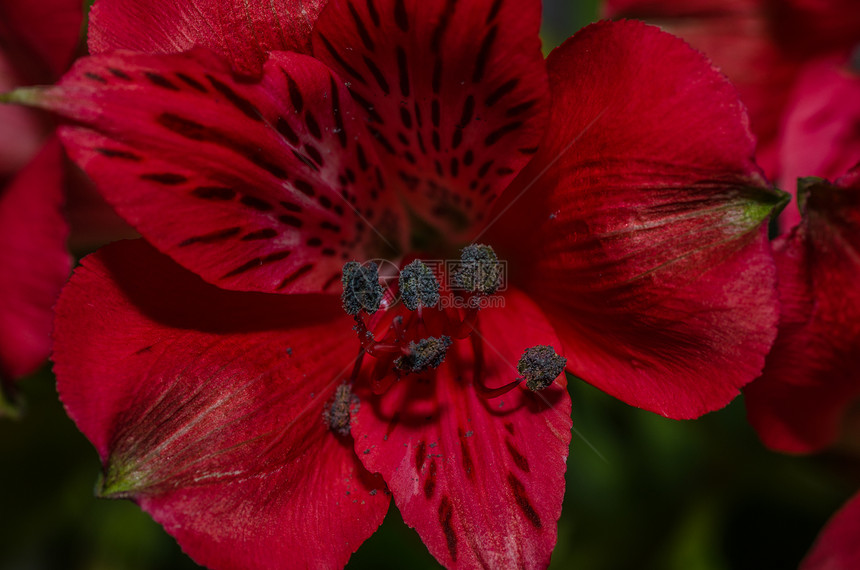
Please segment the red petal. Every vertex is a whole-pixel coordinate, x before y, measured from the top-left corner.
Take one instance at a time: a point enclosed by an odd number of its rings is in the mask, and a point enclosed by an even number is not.
[[[798,178],[814,176],[834,180],[845,173],[860,160],[860,74],[848,70],[844,57],[836,56],[808,64],[800,75],[791,98],[783,131],[780,159],[783,166],[782,187],[792,191],[796,188]],[[799,208],[787,208],[780,220],[789,228],[793,227],[800,221]]]
[[[29,83],[50,82],[60,75],[69,65],[79,41],[82,21],[82,2],[78,0],[43,0],[36,2],[29,0],[4,0],[0,5],[0,46],[22,75],[22,79]]]
[[[781,15],[776,19],[773,3],[756,0],[692,0],[685,2],[674,0],[609,0],[607,8],[608,14],[614,17],[629,17],[645,19],[686,40],[694,47],[704,52],[730,79],[737,88],[750,113],[752,127],[758,139],[757,159],[770,177],[775,178],[779,174],[778,151],[778,134],[790,91],[798,69],[798,62],[785,54],[775,32],[784,19],[785,6],[778,6]]]
[[[0,265],[0,343],[0,378],[15,379],[34,371],[48,356],[54,304],[71,268],[71,260],[65,248],[68,227],[60,212],[62,204],[63,160],[60,145],[53,138],[29,165],[5,188],[0,189]]]
[[[360,118],[356,118],[348,92],[322,63],[305,56],[280,51],[269,59],[260,83],[244,83],[234,80],[223,63],[208,52],[158,57],[124,53],[88,58],[79,62],[58,87],[41,94],[41,104],[81,124],[60,130],[71,156],[81,165],[120,214],[158,248],[210,282],[229,289],[289,292],[314,292],[336,287],[344,260],[370,258],[399,240],[399,206],[391,193],[383,193],[384,182]]]
[[[310,53],[310,32],[326,0],[278,0],[267,2],[196,0],[98,0],[92,9],[89,28],[89,49],[94,54],[121,49],[126,49],[153,54],[179,53],[200,45],[207,47],[229,58],[234,68],[243,73],[258,73],[269,51],[294,51],[302,53]]]
[[[488,206],[525,164],[542,136],[545,124],[546,72],[539,41],[540,5],[537,1],[481,0],[460,3],[438,0],[332,0],[322,14],[313,35],[314,53],[349,81],[351,91],[364,107],[380,153],[412,209],[456,238],[473,229],[473,222],[484,217]]]
[[[350,372],[351,356],[345,348],[353,333],[336,296],[279,296],[230,292],[216,289],[173,263],[142,241],[116,243],[85,259],[66,288],[57,307],[54,361],[60,395],[71,417],[97,449],[105,466],[101,495],[133,498],[171,533],[194,560],[212,568],[289,568],[308,565],[339,566],[381,523],[389,503],[381,480],[367,473],[356,459],[347,439],[338,439],[322,422],[323,407],[346,372]]]
[[[806,214],[803,223],[778,244],[777,258],[780,298],[782,308],[779,334],[767,362],[763,376],[744,389],[749,420],[768,447],[787,452],[808,452],[823,448],[836,439],[843,414],[860,394],[857,372],[860,368],[860,296],[856,290],[860,277],[860,257],[855,246],[860,242],[860,167],[834,185],[820,183],[806,190],[805,204]]]
[[[556,541],[556,523],[561,512],[565,465],[570,439],[570,403],[564,375],[543,392],[533,393],[522,387],[490,401],[479,396],[473,384],[473,353],[466,342],[466,350],[453,348],[431,382],[405,377],[372,406],[363,405],[353,428],[356,451],[368,470],[382,473],[407,524],[415,527],[432,554],[446,567],[545,568]],[[484,355],[484,382],[496,387],[517,378],[516,363],[526,348],[539,344],[560,345],[539,309],[520,292],[511,291],[504,297],[505,308],[481,310],[479,323]]]
[[[860,567],[860,542],[857,538],[860,534],[860,494],[856,495],[834,515],[821,532],[811,550],[799,566],[800,570],[848,570]]]
[[[538,154],[498,203],[503,216],[492,228],[491,242],[507,260],[513,282],[522,284],[547,311],[565,343],[570,370],[605,391],[629,403],[674,418],[692,418],[725,405],[758,374],[775,335],[777,311],[773,264],[766,233],[767,218],[780,197],[768,187],[750,157],[754,148],[742,107],[730,84],[703,58],[680,40],[653,27],[631,22],[604,22],[586,28],[550,56],[549,63],[553,105],[548,136]]]

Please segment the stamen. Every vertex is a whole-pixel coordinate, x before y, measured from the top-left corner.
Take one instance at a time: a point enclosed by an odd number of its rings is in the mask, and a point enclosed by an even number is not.
[[[540,391],[550,386],[553,382],[563,371],[566,364],[566,358],[559,356],[551,346],[543,345],[527,348],[518,363],[517,370],[526,381],[526,386],[533,391]]]
[[[359,404],[359,400],[352,392],[349,384],[345,383],[337,387],[332,400],[326,404],[323,413],[323,417],[324,421],[331,431],[345,436],[350,434],[351,415],[358,412]]]
[[[411,342],[409,343],[406,354],[397,359],[394,363],[397,370],[417,373],[436,368],[444,361],[448,348],[452,345],[452,341],[450,337],[443,335],[439,337],[430,337]]]
[[[379,284],[378,267],[374,262],[363,265],[355,261],[350,261],[343,266],[342,280],[343,288],[342,298],[344,310],[351,315],[357,315],[362,309],[369,314],[376,312],[379,308],[384,292],[383,287]]]
[[[452,276],[454,284],[463,289],[480,294],[489,295],[494,293],[501,283],[501,267],[494,251],[490,246],[478,244],[471,244],[462,250],[460,261],[456,270]]]
[[[400,274],[399,287],[403,303],[409,310],[416,310],[419,306],[434,307],[439,301],[439,284],[431,269],[417,259],[405,266]]]

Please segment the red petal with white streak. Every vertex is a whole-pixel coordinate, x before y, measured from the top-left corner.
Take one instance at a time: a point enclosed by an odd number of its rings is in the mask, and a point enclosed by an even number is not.
[[[565,465],[570,440],[571,408],[564,375],[542,393],[532,393],[522,386],[496,399],[484,400],[474,388],[474,354],[467,341],[459,341],[430,381],[407,376],[373,404],[363,404],[353,429],[356,453],[370,471],[382,473],[406,523],[416,529],[432,554],[446,567],[545,568],[556,541],[556,524],[561,511]],[[520,292],[511,290],[504,298],[505,308],[481,310],[478,341],[483,345],[483,381],[494,388],[517,378],[516,364],[525,349],[542,343],[560,349],[556,336],[539,309]]]
[[[222,61],[209,52],[197,51],[187,54],[160,57],[120,52],[80,61],[58,86],[38,95],[38,103],[79,124],[61,128],[61,135],[72,158],[86,171],[116,210],[154,245],[208,281],[224,288],[273,292],[315,292],[334,289],[345,260],[371,258],[397,242],[404,227],[396,198],[384,191],[385,182],[371,145],[347,91],[327,68],[307,56],[283,52],[272,55],[258,84],[235,81]]]
[[[209,48],[228,58],[236,70],[245,73],[257,74],[270,51],[310,52],[310,32],[326,0],[274,0],[264,2],[197,0],[99,0],[94,5],[90,16],[89,33],[89,49],[95,54],[124,49],[153,54],[179,53],[200,46]]]
[[[290,568],[306,566],[339,567],[380,524],[390,503],[382,481],[366,472],[356,459],[349,438],[336,437],[322,421],[324,405],[351,368],[353,355],[346,348],[353,331],[335,296],[279,296],[224,291],[205,283],[140,240],[113,244],[86,258],[65,289],[57,308],[54,360],[59,392],[70,416],[97,449],[105,467],[100,492],[103,496],[131,498],[154,517],[197,562],[212,568]]]
[[[68,226],[62,215],[64,168],[61,146],[53,138],[29,164],[0,193],[0,270],[0,379],[15,379],[32,372],[48,357],[53,314],[52,309],[71,268],[71,259],[64,244],[68,235]]]
[[[691,418],[722,407],[739,394],[739,388],[759,375],[776,332],[777,310],[774,267],[767,236],[767,219],[781,196],[769,189],[751,158],[754,146],[743,109],[730,83],[701,55],[679,39],[639,22],[602,22],[584,29],[551,55],[548,62],[553,103],[548,136],[534,159],[496,204],[501,218],[491,228],[487,239],[508,262],[510,277],[542,305],[565,343],[570,371],[625,402],[674,418]]]
[[[546,124],[547,76],[539,41],[540,3],[534,0],[472,0],[464,3],[447,0],[332,0],[322,13],[313,34],[314,53],[350,83],[350,90],[363,106],[379,152],[411,208],[435,226],[457,239],[474,230],[474,222],[484,218],[490,205],[524,165],[539,142]]]
[[[779,334],[767,359],[763,376],[744,389],[749,420],[767,446],[781,451],[803,453],[818,450],[833,442],[838,436],[843,415],[860,395],[860,298],[857,288],[860,271],[860,167],[833,185],[823,182],[804,190],[805,217],[800,226],[778,242],[776,251],[781,309]]]

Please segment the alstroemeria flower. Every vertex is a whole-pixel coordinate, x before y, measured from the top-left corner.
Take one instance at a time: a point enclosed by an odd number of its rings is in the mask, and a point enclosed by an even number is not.
[[[860,47],[860,13],[854,0],[786,0],[778,2],[767,0],[606,0],[606,11],[613,16],[641,18],[658,24],[686,39],[713,59],[737,86],[743,100],[750,110],[752,127],[758,138],[758,161],[770,177],[779,181],[781,187],[793,192],[798,177],[816,176],[833,180],[842,175],[860,159],[860,140],[851,124],[835,122],[832,118],[845,107],[860,110],[860,72],[851,52]],[[787,208],[781,220],[781,226],[789,230],[800,221],[797,208]]]
[[[543,61],[538,36],[540,4],[529,1],[333,0],[322,10],[307,44],[256,43],[258,24],[236,25],[228,49],[208,35],[181,44],[209,46],[171,56],[174,46],[130,45],[151,53],[115,50],[80,61],[57,87],[15,96],[53,110],[71,122],[60,133],[71,156],[88,172],[111,203],[148,241],[116,243],[87,258],[65,290],[57,309],[54,362],[61,396],[71,417],[96,447],[105,466],[101,495],[132,498],[162,524],[197,562],[217,568],[341,565],[382,521],[391,497],[437,559],[446,566],[544,567],[555,543],[571,424],[570,403],[560,365],[629,403],[675,418],[695,417],[724,405],[761,370],[777,326],[775,272],[766,233],[767,218],[780,199],[751,160],[754,144],[734,89],[703,57],[676,38],[640,23],[600,23],[585,29]],[[477,266],[496,255],[507,264],[507,289],[494,291],[496,280],[452,270],[429,271],[412,260],[448,259],[471,243],[463,260]],[[142,18],[132,9],[114,13],[145,42],[164,37],[147,29],[211,30],[211,16],[182,8],[179,24]],[[433,280],[449,279],[497,303],[481,310],[443,306]],[[403,303],[378,291],[370,259],[383,258],[401,270]],[[297,5],[278,6],[270,31],[289,21]]]
[[[858,538],[860,534],[860,493],[851,499],[833,516],[819,535],[810,551],[799,566],[799,570],[850,570],[860,566],[860,542]]]
[[[61,214],[64,172],[62,149],[55,139],[47,142],[49,128],[42,116],[28,109],[2,105],[0,109],[0,251],[0,403],[0,416],[3,415],[3,393],[13,391],[12,383],[35,370],[49,355],[53,314],[52,308],[71,269],[71,259],[65,248],[68,226]],[[82,16],[80,0],[55,0],[35,3],[28,0],[6,0],[0,6],[0,91],[7,91],[17,86],[55,81],[68,66],[78,43]]]
[[[839,434],[843,416],[860,394],[860,304],[856,284],[860,278],[860,262],[856,248],[860,240],[860,166],[833,183],[818,179],[807,180],[799,192],[804,215],[802,223],[788,235],[778,239],[775,245],[781,306],[780,330],[762,377],[744,389],[749,420],[767,446],[782,451],[800,453],[818,450],[834,442]]]

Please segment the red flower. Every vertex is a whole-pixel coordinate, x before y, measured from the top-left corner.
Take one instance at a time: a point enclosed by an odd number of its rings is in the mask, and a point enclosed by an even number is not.
[[[71,260],[64,247],[69,228],[60,213],[63,197],[63,168],[61,146],[54,140],[46,141],[49,129],[42,117],[32,111],[3,105],[0,109],[0,260],[0,371],[0,416],[3,416],[3,392],[13,392],[13,382],[35,370],[48,356],[53,315],[52,308],[71,269]],[[24,0],[7,0],[0,8],[0,92],[20,85],[53,82],[68,66],[78,41],[82,17],[80,0],[57,0],[35,3]]]
[[[781,306],[780,331],[762,377],[744,389],[750,422],[768,446],[782,451],[800,453],[818,450],[834,442],[838,435],[842,418],[850,405],[860,396],[860,305],[856,285],[860,276],[860,262],[855,245],[860,242],[860,166],[833,184],[819,179],[809,179],[800,194],[803,222],[788,235],[778,239],[775,246]]]
[[[117,243],[86,259],[65,290],[57,309],[54,358],[61,396],[72,418],[96,447],[104,463],[103,496],[131,497],[172,533],[195,560],[214,567],[341,565],[383,519],[391,497],[437,559],[447,566],[545,566],[555,543],[571,424],[563,375],[552,382],[564,357],[569,370],[625,401],[675,418],[691,418],[724,405],[759,372],[775,334],[777,311],[766,221],[779,198],[751,160],[754,145],[734,90],[702,57],[671,36],[637,23],[600,23],[580,32],[543,62],[538,37],[540,3],[502,1],[333,0],[321,13],[308,42],[300,38],[309,27],[291,3],[275,13],[214,4],[208,13],[156,4],[151,18],[140,5],[96,4],[92,26],[96,50],[128,47],[149,52],[112,51],[83,60],[53,89],[20,95],[71,120],[61,134],[71,155],[147,241]],[[508,288],[492,297],[440,295],[447,300],[494,299],[504,306],[475,310],[435,306],[434,280],[418,264],[403,272],[405,304],[383,296],[353,259],[387,258],[402,267],[414,258],[442,258],[472,242],[488,244],[508,266]],[[491,295],[497,280],[443,269],[433,275]],[[466,262],[493,257],[489,249],[467,249]],[[199,44],[212,48],[169,54]]]
[[[821,532],[812,548],[800,565],[800,570],[847,570],[860,567],[860,543],[857,539],[860,534],[860,495],[856,495],[834,515]]]
[[[816,176],[833,180],[843,174],[860,160],[860,140],[852,123],[838,120],[849,113],[860,114],[860,74],[857,69],[857,61],[851,62],[851,53],[860,43],[860,11],[853,0],[700,0],[680,2],[673,0],[606,0],[607,12],[614,16],[635,17],[659,23],[687,40],[714,60],[737,86],[743,100],[750,110],[752,126],[759,140],[758,160],[772,179],[779,179],[781,187],[794,193],[798,177]],[[789,207],[783,213],[782,227],[791,228],[801,220],[797,208]]]

